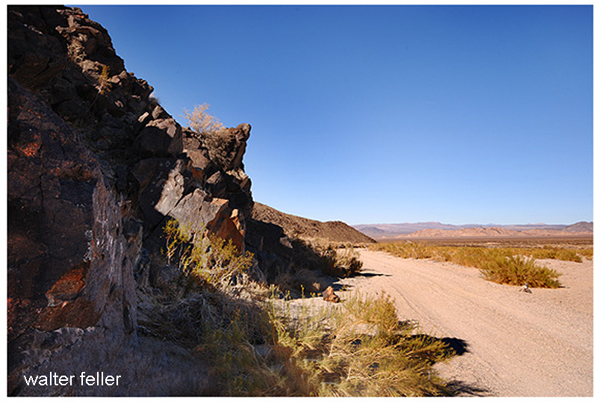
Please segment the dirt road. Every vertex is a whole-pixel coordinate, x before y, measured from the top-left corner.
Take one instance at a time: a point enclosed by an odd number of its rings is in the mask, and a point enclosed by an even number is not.
[[[531,294],[518,291],[520,287],[495,284],[481,279],[478,269],[459,266],[455,264],[397,258],[385,253],[361,250],[361,259],[364,263],[364,276],[343,280],[349,290],[370,293],[385,291],[395,299],[399,317],[419,322],[421,331],[439,337],[453,338],[464,349],[461,355],[446,363],[435,365],[442,378],[464,386],[461,395],[519,396],[593,396],[593,338],[592,261],[576,263],[543,259],[542,264],[562,272],[560,280],[565,287],[558,289],[533,289]]]

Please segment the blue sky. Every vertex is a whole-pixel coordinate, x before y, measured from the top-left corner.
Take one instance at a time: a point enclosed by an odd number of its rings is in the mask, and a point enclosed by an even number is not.
[[[209,111],[229,127],[246,121],[253,127],[244,161],[255,200],[285,212],[320,220],[342,220],[350,224],[434,221],[457,224],[474,223],[570,223],[593,219],[593,14],[591,6],[139,6],[82,6],[83,11],[108,29],[117,53],[125,60],[126,68],[151,84],[162,105],[183,124],[182,111],[204,102],[211,105]]]

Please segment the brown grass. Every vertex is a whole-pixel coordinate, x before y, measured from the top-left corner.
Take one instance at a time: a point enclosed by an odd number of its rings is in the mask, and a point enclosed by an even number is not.
[[[534,260],[544,258],[563,259],[578,262],[583,261],[579,254],[582,250],[573,250],[555,247],[539,248],[510,248],[498,247],[494,248],[476,247],[437,246],[428,244],[409,242],[401,242],[399,243],[380,243],[369,246],[372,250],[385,251],[402,258],[429,259],[441,262],[451,262],[461,265],[478,268],[485,279],[495,282],[521,286],[527,283],[531,287],[557,288],[561,286],[558,280],[560,274],[555,271],[536,264]]]

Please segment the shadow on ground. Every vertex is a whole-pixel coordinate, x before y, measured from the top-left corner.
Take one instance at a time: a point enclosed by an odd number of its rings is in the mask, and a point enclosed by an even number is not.
[[[448,396],[453,397],[488,397],[493,396],[489,390],[471,385],[459,380],[455,380],[447,383],[446,387],[448,391]]]

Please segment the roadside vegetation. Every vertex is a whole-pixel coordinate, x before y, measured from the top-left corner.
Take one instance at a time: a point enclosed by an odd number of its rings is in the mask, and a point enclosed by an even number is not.
[[[418,332],[414,325],[398,320],[393,300],[385,294],[374,296],[352,295],[338,305],[318,300],[317,305],[307,304],[311,299],[290,299],[288,294],[282,299],[276,287],[258,283],[250,277],[254,261],[251,254],[238,252],[232,244],[216,238],[197,240],[198,235],[180,227],[176,221],[169,221],[164,229],[163,266],[177,269],[178,275],[161,295],[145,296],[140,331],[159,338],[172,340],[188,348],[211,366],[212,389],[197,394],[225,396],[437,396],[450,394],[444,382],[435,375],[431,365],[452,357],[456,353],[441,340]],[[344,274],[357,258],[350,248],[339,256],[331,254],[330,264],[339,263],[345,269],[337,270]]]
[[[295,298],[304,295],[314,296],[323,291],[331,281],[331,278],[344,278],[358,275],[362,270],[362,262],[358,251],[350,244],[342,245],[321,239],[305,238],[295,238],[289,241],[293,245],[291,262],[276,275],[272,282],[283,295],[287,294]]]
[[[359,254],[351,244],[341,245],[335,245],[325,240],[315,239],[307,239],[305,241],[311,250],[318,254],[322,259],[322,264],[321,269],[323,273],[330,276],[342,278],[356,276],[361,272],[363,263],[359,260]]]
[[[531,287],[546,288],[557,288],[561,286],[558,279],[560,274],[556,271],[536,263],[535,259],[554,259],[578,262],[582,262],[583,258],[592,259],[593,253],[592,249],[571,249],[559,247],[545,246],[541,248],[525,247],[527,248],[449,246],[431,245],[407,241],[409,242],[381,243],[373,244],[369,248],[378,251],[384,251],[402,258],[427,259],[442,262],[450,262],[480,269],[482,276],[487,280],[499,283],[522,286],[526,283]]]

